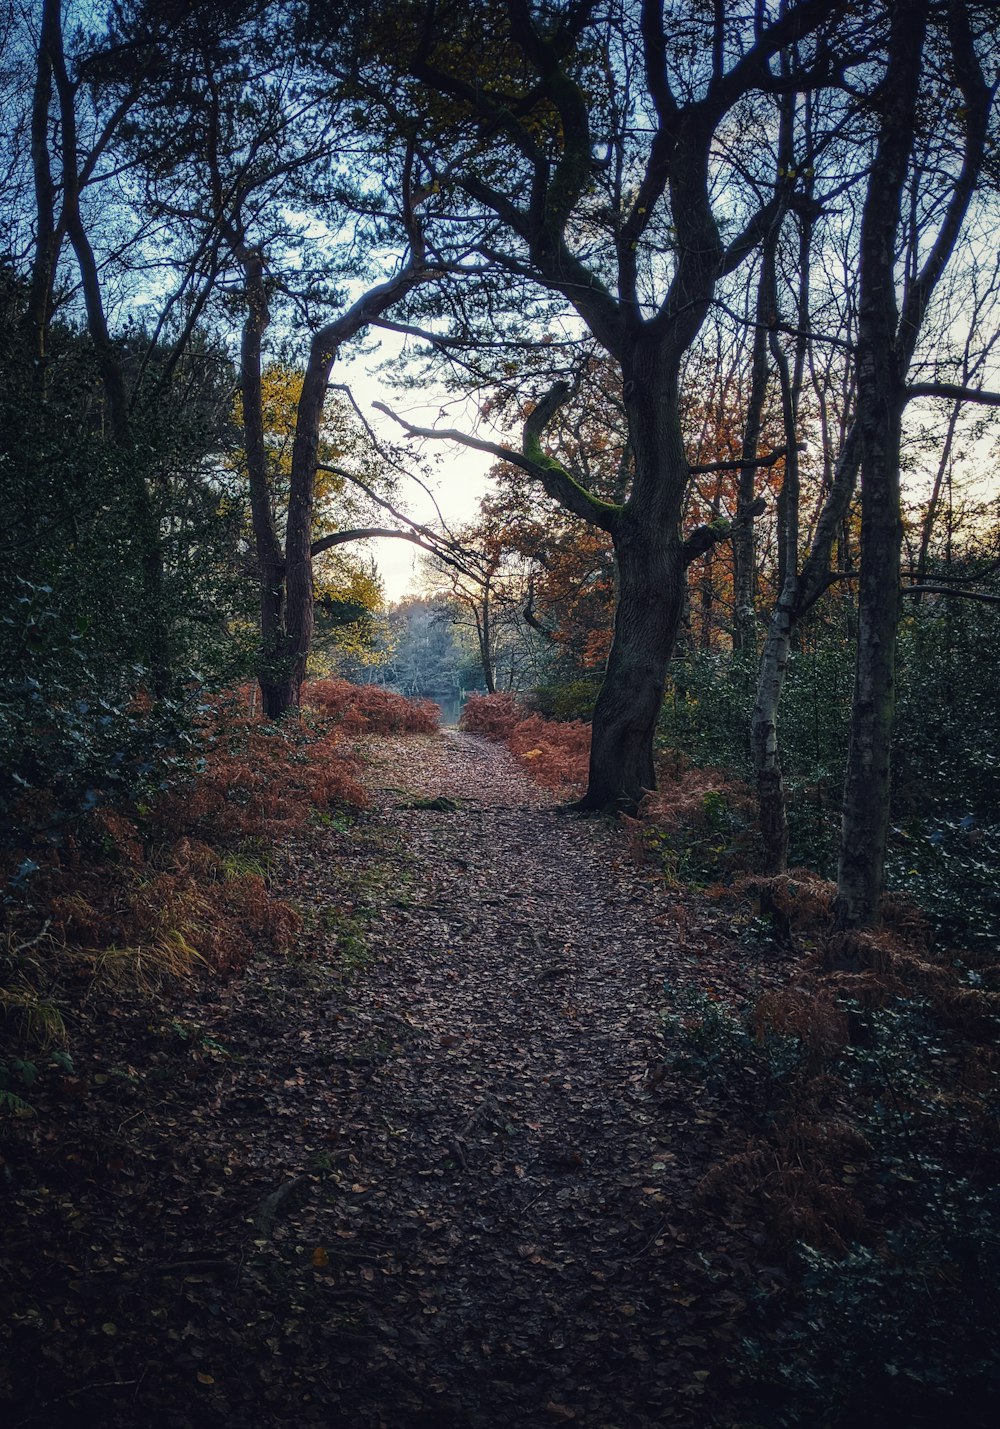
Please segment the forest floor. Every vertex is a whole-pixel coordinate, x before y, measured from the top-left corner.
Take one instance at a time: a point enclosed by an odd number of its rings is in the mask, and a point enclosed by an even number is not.
[[[519,770],[505,748],[449,730],[438,735],[369,739],[365,753],[373,807],[356,818],[329,816],[285,849],[271,879],[305,918],[294,956],[264,958],[227,981],[202,982],[155,1016],[139,998],[103,1010],[99,1025],[78,1028],[76,1070],[39,1092],[35,1116],[20,1128],[0,1169],[7,1208],[2,1323],[10,1357],[0,1387],[14,1407],[7,1429],[77,1426],[329,1426],[512,1429],[573,1423],[593,1429],[744,1425],[734,1361],[748,1297],[774,1289],[756,1230],[705,1206],[699,1183],[734,1133],[723,1111],[666,1071],[660,1017],[664,982],[744,997],[752,972],[724,908],[668,888],[634,860],[620,826],[566,814]]]

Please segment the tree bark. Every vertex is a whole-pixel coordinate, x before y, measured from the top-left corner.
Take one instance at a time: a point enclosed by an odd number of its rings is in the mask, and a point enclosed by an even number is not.
[[[262,255],[256,250],[242,250],[247,302],[247,313],[241,334],[240,379],[245,453],[258,572],[261,639],[258,670],[262,709],[266,719],[279,718],[286,707],[288,661],[283,626],[284,586],[284,561],[274,524],[265,439],[262,392],[262,343],[270,318]]]
[[[613,638],[604,680],[594,709],[588,788],[577,807],[587,810],[613,808],[634,812],[645,792],[655,789],[654,748],[655,732],[683,608],[685,585],[686,553],[680,538],[680,514],[689,472],[682,439],[677,364],[641,348],[632,355],[626,378],[629,427],[635,458],[633,489],[612,531],[615,552],[617,600]]]
[[[898,345],[899,312],[895,287],[896,236],[911,150],[928,13],[928,0],[900,0],[893,9],[889,58],[883,92],[882,121],[863,214],[860,247],[859,337],[857,350],[858,406],[861,440],[861,539],[857,658],[844,798],[834,925],[839,930],[868,927],[876,922],[882,890],[890,804],[890,752],[895,699],[894,661],[899,609],[900,550],[902,530],[899,500],[899,464],[907,354]]]
[[[756,304],[756,325],[752,347],[751,382],[743,433],[742,462],[738,477],[737,513],[745,513],[755,500],[756,465],[768,379],[767,342],[766,324],[776,316],[775,275],[777,228],[763,248]],[[735,652],[754,651],[757,642],[756,595],[756,550],[754,521],[741,522],[733,537],[734,603],[733,648]]]
[[[634,813],[644,793],[657,787],[653,756],[655,732],[683,605],[684,569],[676,526],[647,523],[632,513],[624,515],[615,542],[618,592],[613,641],[605,676],[594,710],[588,788],[578,807],[584,810],[617,809]]]
[[[47,344],[58,243],[55,215],[55,186],[52,178],[48,128],[53,89],[52,53],[59,37],[59,0],[44,0],[33,93],[30,147],[37,223],[26,322],[34,352],[36,385],[44,391]]]

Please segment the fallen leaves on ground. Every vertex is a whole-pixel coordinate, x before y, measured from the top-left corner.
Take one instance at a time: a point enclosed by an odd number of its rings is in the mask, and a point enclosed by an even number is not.
[[[664,1076],[656,1041],[663,980],[721,987],[742,977],[722,912],[666,891],[634,864],[615,825],[563,815],[501,748],[471,735],[371,737],[366,746],[373,809],[292,836],[274,880],[304,920],[295,957],[264,954],[231,981],[206,981],[169,1008],[126,999],[81,1013],[74,1070],[50,1069],[41,1079],[32,1117],[14,1119],[0,1168],[8,1201],[3,1259],[6,1366],[0,1385],[19,1429],[203,1425],[506,1426],[572,1423],[609,1429],[735,1424],[730,1363],[744,1306],[752,1228],[707,1217],[695,1191],[728,1128],[713,1100],[696,1105]]]

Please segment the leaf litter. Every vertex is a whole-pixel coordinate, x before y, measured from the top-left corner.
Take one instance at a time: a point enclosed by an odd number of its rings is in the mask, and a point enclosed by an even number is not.
[[[79,1029],[80,1065],[40,1094],[36,1118],[14,1127],[1,1169],[8,1199],[3,1330],[8,1358],[0,1383],[16,1426],[253,1424],[513,1427],[568,1423],[611,1429],[738,1424],[732,1358],[748,1285],[748,1227],[708,1214],[696,1191],[729,1131],[716,1103],[664,1078],[658,1013],[664,979],[740,989],[741,973],[716,909],[668,889],[635,864],[616,825],[565,815],[498,744],[449,730],[436,735],[370,737],[364,744],[373,807],[352,821],[330,820],[289,840],[274,881],[304,916],[297,957],[262,956],[239,977],[201,985],[161,1013],[126,999]]]

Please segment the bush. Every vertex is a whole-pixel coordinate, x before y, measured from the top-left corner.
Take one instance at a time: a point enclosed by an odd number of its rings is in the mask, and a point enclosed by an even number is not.
[[[440,708],[429,700],[408,699],[397,693],[372,684],[355,685],[343,680],[328,679],[309,682],[303,689],[303,704],[333,718],[344,731],[353,735],[405,733],[433,733],[439,728]]]
[[[203,705],[192,732],[191,773],[176,769],[170,785],[143,798],[98,805],[82,813],[45,868],[7,902],[6,956],[0,958],[0,1018],[13,1045],[32,1045],[58,1022],[57,991],[81,980],[129,984],[149,990],[164,980],[189,977],[202,968],[225,973],[243,966],[262,945],[287,949],[300,922],[296,913],[268,891],[266,862],[274,846],[303,823],[314,809],[364,805],[367,797],[357,778],[357,764],[345,746],[342,727],[322,718],[271,724],[249,718],[243,698],[230,695]]]
[[[590,721],[600,688],[599,682],[581,679],[557,684],[540,685],[531,690],[526,697],[526,704],[531,711],[549,719]]]
[[[491,694],[470,694],[461,714],[460,727],[464,731],[481,734],[499,742],[505,741],[519,722],[526,717],[526,712],[509,693]]]
[[[706,884],[729,880],[752,863],[754,852],[754,803],[749,790],[719,770],[689,768],[684,760],[675,757],[671,760],[661,759],[657,790],[646,795],[639,808],[639,820],[627,820],[631,839],[659,865],[666,879],[672,883]]]
[[[191,698],[164,699],[153,703],[141,689],[142,670],[124,669],[116,682],[91,676],[84,662],[69,659],[61,670],[51,672],[44,685],[34,677],[5,683],[0,690],[0,856],[9,866],[13,851],[19,855],[18,883],[25,883],[25,871],[47,866],[79,833],[91,813],[102,806],[127,800],[146,800],[193,769],[199,742],[193,724],[194,706]]]
[[[590,746],[590,726],[579,721],[563,722],[551,721],[525,710],[508,694],[470,696],[462,713],[460,728],[468,732],[477,733],[507,745],[536,781],[548,788],[581,790],[586,783]]]
[[[904,997],[873,1011],[848,1006],[857,1040],[839,1056],[840,1106],[849,1108],[861,1150],[826,1158],[826,1171],[842,1182],[846,1167],[877,1212],[865,1234],[831,1250],[806,1235],[796,1249],[801,1276],[795,1316],[743,1345],[763,1395],[775,1394],[775,1414],[765,1422],[792,1428],[804,1422],[830,1429],[848,1425],[983,1426],[993,1423],[1000,1384],[1000,1361],[994,1329],[1000,1310],[1000,1200],[996,1188],[995,1070],[977,1075],[978,1088],[953,1076],[957,1044],[946,1045],[930,1004]]]
[[[998,608],[972,602],[935,600],[906,604],[898,640],[897,707],[893,753],[892,829],[887,854],[887,886],[919,902],[935,923],[939,937],[955,945],[987,950],[1000,940],[1000,829],[995,816],[1000,800],[1000,714],[994,665],[981,654],[997,645]],[[853,679],[853,646],[840,597],[830,596],[798,630],[781,703],[779,735],[788,806],[791,862],[834,878]],[[698,766],[719,767],[738,780],[750,778],[748,734],[756,674],[756,659],[744,654],[693,652],[672,663],[673,679],[665,699],[658,732],[658,747],[679,750]]]

